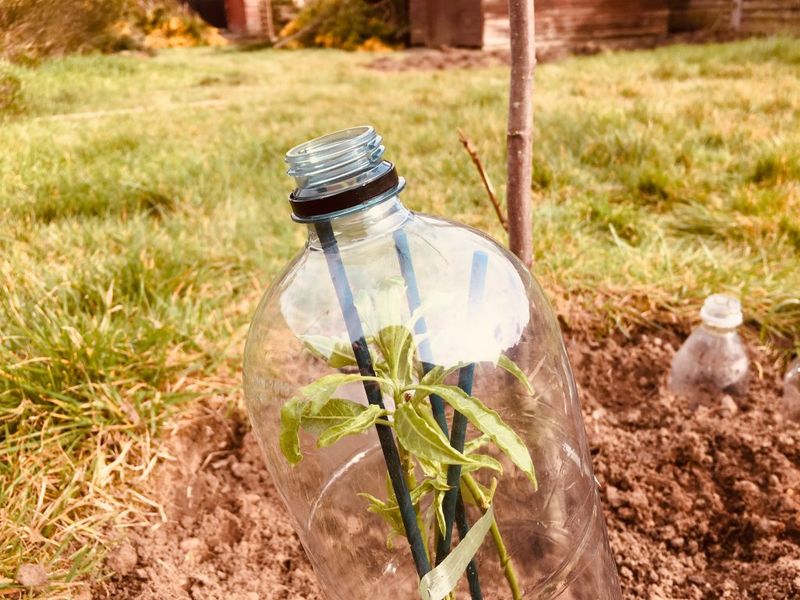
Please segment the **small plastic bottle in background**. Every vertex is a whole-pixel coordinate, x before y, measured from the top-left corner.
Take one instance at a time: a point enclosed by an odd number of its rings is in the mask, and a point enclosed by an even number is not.
[[[700,312],[702,323],[687,339],[673,358],[669,380],[669,387],[673,392],[689,397],[695,405],[713,402],[722,395],[745,396],[749,381],[749,361],[744,343],[736,330],[743,320],[739,299],[721,294],[713,294],[706,299]]]
[[[800,358],[796,358],[788,367],[784,380],[782,403],[782,412],[785,418],[789,420],[800,422]]]

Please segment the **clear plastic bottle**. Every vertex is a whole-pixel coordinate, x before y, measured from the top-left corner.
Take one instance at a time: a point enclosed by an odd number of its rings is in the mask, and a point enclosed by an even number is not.
[[[696,403],[708,403],[717,400],[723,395],[741,397],[747,393],[749,378],[749,361],[745,346],[737,331],[743,320],[741,305],[738,299],[722,294],[713,294],[706,299],[700,312],[702,324],[692,332],[673,358],[669,379],[669,386],[672,391],[689,397]]]
[[[800,358],[796,358],[789,366],[785,375],[783,388],[782,407],[782,412],[785,418],[789,420],[800,422]]]
[[[557,321],[538,283],[515,257],[484,234],[453,222],[411,212],[399,200],[404,181],[383,157],[381,139],[371,127],[359,127],[318,138],[292,149],[286,156],[297,187],[290,197],[294,220],[308,227],[308,241],[269,288],[256,311],[247,339],[244,363],[245,396],[250,418],[275,486],[289,511],[327,599],[344,600],[442,598],[442,579],[425,579],[442,557],[472,556],[472,561],[452,570],[459,600],[500,598],[614,600],[621,597],[585,436],[577,391]],[[427,597],[421,590],[427,582],[439,590]]]

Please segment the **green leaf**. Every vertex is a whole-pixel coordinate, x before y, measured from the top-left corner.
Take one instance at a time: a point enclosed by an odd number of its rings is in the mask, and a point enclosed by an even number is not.
[[[391,325],[381,329],[376,337],[375,342],[384,358],[389,372],[389,377],[393,380],[403,382],[411,382],[411,376],[415,346],[412,330],[402,325]]]
[[[449,375],[463,366],[462,363],[445,369],[443,366],[436,366],[423,376],[418,385],[423,386],[427,386],[443,384],[445,380]],[[429,395],[424,389],[416,389],[413,400],[416,404],[420,402]]]
[[[423,418],[431,427],[438,431],[442,431],[440,426],[433,415],[432,407],[427,403],[422,404],[418,404],[414,406],[415,410],[419,416]]]
[[[419,464],[425,476],[433,478],[442,477],[446,480],[446,467],[443,468],[439,462],[427,460],[419,456],[416,456],[417,463]]]
[[[362,433],[374,425],[378,419],[388,414],[388,411],[375,405],[370,405],[363,410],[359,415],[348,418],[338,424],[328,428],[320,435],[317,441],[317,446],[321,448],[329,446],[345,436]]]
[[[386,279],[380,282],[375,300],[375,309],[377,318],[381,328],[395,324],[403,323],[403,317],[406,313],[408,309],[405,282],[401,276],[394,276]]]
[[[300,337],[309,350],[315,355],[320,357],[327,361],[328,365],[337,369],[349,366],[356,366],[357,364],[351,345],[346,342],[332,338],[316,335],[309,335]]]
[[[534,394],[534,390],[525,374],[519,366],[515,362],[505,355],[500,354],[497,364],[516,378],[525,388],[528,393],[532,395]]]
[[[345,374],[338,373],[327,375],[300,389],[301,394],[310,401],[310,406],[307,412],[310,415],[316,415],[329,400],[339,387],[348,383],[359,381],[379,381],[378,378],[363,376],[359,374]]]
[[[351,400],[339,398],[330,398],[324,406],[319,411],[316,415],[303,414],[302,419],[302,428],[311,433],[318,436],[331,427],[338,425],[350,418],[358,416],[368,408]]]
[[[294,396],[281,407],[280,416],[280,421],[279,446],[286,460],[292,465],[299,463],[302,459],[302,455],[300,451],[299,432],[301,425],[302,416],[308,405],[307,401]]]
[[[410,491],[411,500],[414,505],[418,504],[426,494],[432,491],[447,491],[449,488],[446,483],[443,484],[434,479],[425,479],[424,481]]]
[[[397,505],[385,502],[367,493],[359,493],[358,495],[365,498],[369,502],[368,511],[378,515],[389,525],[391,531],[400,535],[404,535],[405,531],[402,520],[401,514]],[[388,545],[391,538],[387,542]]]
[[[364,406],[349,400],[338,398],[329,398],[321,407],[316,414],[311,414],[312,406],[310,401],[295,396],[281,407],[281,428],[279,436],[279,445],[288,462],[293,465],[303,460],[300,450],[299,432],[301,428],[317,436],[317,446],[321,448],[333,444],[344,436],[362,432],[372,426],[380,418],[389,412],[374,405]]]
[[[482,463],[474,457],[468,457],[450,446],[449,441],[438,427],[432,425],[416,411],[412,404],[406,403],[397,407],[394,413],[394,424],[397,435],[398,441],[404,448],[416,457],[444,464],[457,464],[466,465]]]
[[[468,455],[474,462],[468,465],[462,465],[462,472],[465,473],[472,472],[482,468],[488,468],[496,471],[502,474],[503,470],[501,463],[489,455],[475,454]]]
[[[384,394],[388,395],[392,395],[394,388],[388,385],[391,380],[391,372],[386,362],[380,358],[380,354],[372,353],[373,359],[373,368],[376,374],[381,380],[381,388]]]
[[[490,442],[491,442],[491,438],[488,435],[484,434],[466,442],[464,448],[464,454],[472,454]]]
[[[364,327],[365,332],[368,337],[375,336],[383,328],[404,323],[408,312],[404,281],[401,276],[387,278],[378,283],[377,288],[359,290],[354,297],[355,304]]]
[[[511,459],[514,464],[528,476],[534,486],[537,487],[533,463],[528,449],[522,440],[502,419],[496,412],[488,408],[478,399],[468,395],[458,387],[440,385],[426,387],[429,394],[435,394],[441,397],[456,410],[463,414],[477,429],[489,436],[494,444]]]
[[[444,534],[446,530],[446,525],[443,507],[443,503],[446,492],[441,490],[434,490],[434,498],[433,507],[435,511],[437,521],[440,532]]]
[[[398,505],[393,493],[390,494],[388,502],[381,500],[367,493],[359,493],[358,495],[363,497],[369,501],[370,505],[368,510],[381,516],[390,526],[397,533],[404,535],[404,527]],[[426,494],[432,492],[444,492],[449,489],[446,485],[443,487],[434,480],[425,480],[421,484],[410,490],[409,494],[413,505],[417,507]]]

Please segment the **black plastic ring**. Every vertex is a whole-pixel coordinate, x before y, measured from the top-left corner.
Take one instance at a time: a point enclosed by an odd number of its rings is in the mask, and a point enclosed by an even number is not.
[[[295,195],[296,191],[290,194],[289,201],[295,216],[302,219],[311,218],[344,210],[356,206],[398,186],[399,180],[394,164],[390,170],[373,180],[354,188],[348,189],[329,195],[306,199],[297,199]]]

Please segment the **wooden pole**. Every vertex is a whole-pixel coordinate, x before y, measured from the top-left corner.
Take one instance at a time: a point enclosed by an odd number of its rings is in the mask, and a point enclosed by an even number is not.
[[[731,26],[733,30],[738,33],[741,29],[742,17],[742,0],[733,0],[733,9],[731,15]]]
[[[511,60],[507,141],[508,160],[507,165],[507,200],[509,249],[529,268],[532,263],[532,212],[531,203],[533,107],[532,99],[534,82],[535,52],[534,0],[509,0],[510,38]]]
[[[267,37],[270,43],[275,43],[277,40],[274,24],[272,0],[264,0],[263,5]]]

